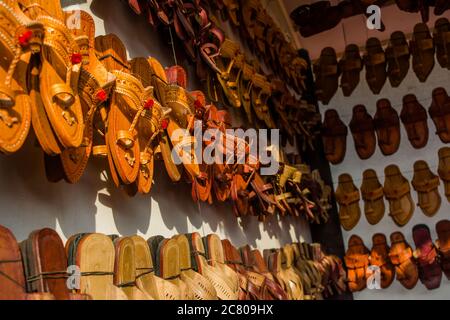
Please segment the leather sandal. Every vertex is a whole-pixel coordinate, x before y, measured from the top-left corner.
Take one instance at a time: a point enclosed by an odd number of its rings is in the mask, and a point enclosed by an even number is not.
[[[435,53],[435,49],[433,39],[431,35],[430,31],[428,27],[425,23],[418,23],[414,28],[414,32],[412,40],[410,42],[410,46],[413,59],[412,61],[413,69],[420,82],[426,82],[427,78],[431,73],[434,67],[435,63],[434,57]]]
[[[360,74],[363,68],[362,59],[360,55],[360,51],[358,45],[351,44],[346,47],[344,55],[339,62],[339,67],[342,72],[341,80],[340,84],[343,93],[345,97],[349,97],[357,87],[360,81]]]
[[[450,220],[441,220],[436,225],[436,230],[438,237],[436,244],[439,252],[439,259],[441,267],[448,280],[450,277]]]
[[[386,235],[380,233],[373,235],[372,240],[373,244],[372,249],[370,253],[369,259],[370,265],[376,266],[380,268],[381,276],[381,281],[380,285],[383,290],[391,286],[395,278],[395,268],[390,261],[389,256],[390,249],[387,243]],[[365,276],[369,277],[371,275],[369,273]]]
[[[264,122],[268,129],[275,129],[275,124],[268,105],[268,99],[272,94],[272,90],[270,82],[268,81],[266,77],[258,73],[255,73],[252,78],[252,83],[251,100],[254,113],[255,112],[257,119]]]
[[[405,226],[410,220],[415,210],[415,206],[411,196],[410,185],[407,179],[402,174],[398,166],[394,165],[391,165],[385,168],[384,194],[389,203],[390,216],[399,227]]]
[[[253,84],[252,80],[255,73],[256,72],[254,66],[244,61],[242,66],[242,70],[239,79],[238,92],[242,106],[243,107],[249,123],[252,124],[254,123],[254,116],[252,108],[251,94],[252,90]]]
[[[388,156],[393,154],[397,152],[399,148],[400,144],[401,137],[400,132],[400,120],[398,115],[395,109],[391,105],[390,101],[386,99],[382,99],[377,102],[377,109],[376,113],[374,117],[375,128],[378,140],[378,144],[381,151],[383,155]]]
[[[432,103],[429,109],[429,114],[433,121],[435,125],[436,129],[436,133],[440,139],[444,143],[450,143],[450,98],[444,88],[440,87],[433,90],[432,99]]]
[[[429,134],[428,125],[428,118],[426,109],[418,102],[417,97],[413,94],[407,94],[403,99],[403,107],[401,112],[400,117],[405,128],[410,142],[412,146],[416,149],[420,149],[426,146],[428,139]]]
[[[415,287],[419,279],[419,274],[418,269],[413,256],[413,251],[409,244],[406,241],[404,235],[400,232],[396,232],[390,235],[391,245],[389,256],[392,263],[395,267],[396,274],[396,278],[405,288],[410,290]]]
[[[436,57],[438,62],[442,68],[450,69],[450,21],[446,18],[441,18],[436,21],[434,30],[433,34],[433,38],[436,49]]]
[[[338,186],[335,192],[336,199],[339,205],[339,216],[342,227],[347,231],[352,230],[358,223],[361,217],[361,213],[359,204],[360,198],[360,193],[356,186],[354,185],[352,177],[348,174],[343,174],[338,177],[339,182]]]
[[[364,201],[364,212],[367,220],[371,225],[375,225],[379,223],[383,218],[385,213],[384,192],[383,187],[379,181],[377,174],[374,170],[368,169],[363,172],[363,181],[361,187],[361,191],[362,197]]]
[[[369,265],[369,251],[360,237],[355,235],[352,235],[349,240],[348,245],[348,249],[344,258],[345,264],[347,268],[348,287],[351,292],[358,292],[364,290],[366,287],[366,271]]]
[[[332,47],[327,47],[322,50],[320,58],[318,62],[313,66],[315,77],[316,88],[316,93],[317,97],[324,105],[328,105],[331,100],[337,91],[339,85],[339,81],[340,71],[336,54],[336,52]]]
[[[22,261],[20,249],[16,239],[10,230],[5,227],[0,225],[0,285],[2,289],[0,292],[0,298],[3,300],[54,300],[55,298],[52,293],[44,292],[27,293],[27,282],[24,273],[24,266]]]
[[[369,87],[372,92],[376,95],[380,93],[385,83],[387,78],[386,67],[387,66],[386,57],[384,50],[379,39],[375,38],[369,38],[366,43],[366,52],[363,58],[364,63],[366,68],[366,80]]]
[[[81,274],[79,290],[77,290],[77,293],[89,294],[93,300],[129,300],[124,291],[114,285],[114,274],[115,250],[113,242],[111,238],[102,234],[79,234],[71,237],[66,243],[66,253],[68,257],[68,265],[75,265],[79,267]]]
[[[438,188],[440,184],[440,180],[438,176],[431,171],[428,165],[425,161],[417,161],[414,165],[414,176],[412,181],[412,185],[418,194],[418,206],[427,217],[432,217],[438,212],[441,205],[441,199]]]
[[[294,253],[291,245],[287,244],[281,250],[282,255],[281,256],[281,264],[286,278],[289,279],[290,283],[294,285],[295,289],[292,290],[294,296],[296,296],[295,300],[306,300],[303,284],[306,280],[301,278],[300,274],[295,267],[294,260]],[[300,293],[295,294],[296,290]]]
[[[431,238],[430,230],[427,225],[421,224],[423,225],[416,225],[413,229],[413,237],[416,248],[414,255],[417,260],[417,263],[419,271],[419,279],[429,291],[440,287],[442,278],[442,270],[439,263],[438,252]]]
[[[449,171],[450,165],[450,148],[448,147],[444,147],[439,150],[438,155],[439,157],[438,174],[444,185],[445,195],[448,201],[450,201],[450,169]]]
[[[335,165],[341,163],[344,159],[346,153],[348,129],[347,128],[340,118],[336,110],[330,109],[325,112],[324,120],[322,127],[322,136],[325,152],[326,157],[329,162]]]
[[[404,33],[400,31],[396,31],[391,35],[389,44],[386,50],[387,65],[387,69],[388,77],[392,87],[399,87],[407,75],[409,71],[410,67],[410,50],[408,42]]]
[[[363,105],[358,105],[353,108],[353,115],[349,127],[351,131],[353,138],[356,151],[361,160],[365,160],[370,158],[375,152],[377,143],[374,124],[373,118],[371,116]]]

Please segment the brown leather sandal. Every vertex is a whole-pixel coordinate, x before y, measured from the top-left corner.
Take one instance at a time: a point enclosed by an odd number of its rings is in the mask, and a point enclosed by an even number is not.
[[[395,268],[389,259],[389,255],[390,249],[387,243],[386,235],[380,233],[373,235],[372,240],[373,244],[372,249],[370,253],[369,259],[370,265],[376,266],[380,268],[381,276],[381,281],[380,285],[383,290],[391,286],[395,278]],[[369,276],[369,274],[366,275]]]
[[[244,61],[242,66],[242,70],[239,79],[238,92],[240,99],[248,120],[250,124],[254,124],[254,116],[252,110],[251,93],[253,85],[252,79],[256,71],[255,70],[254,66]]]
[[[409,71],[410,67],[410,50],[408,42],[404,33],[400,31],[392,33],[389,44],[386,50],[387,65],[387,69],[388,77],[392,87],[399,87],[407,75]]]
[[[391,245],[389,256],[392,263],[395,267],[396,274],[396,278],[405,288],[410,290],[415,287],[419,279],[419,274],[418,269],[413,256],[413,251],[409,244],[406,241],[404,235],[400,232],[396,232],[390,235]]]
[[[338,186],[335,192],[336,199],[339,205],[339,216],[342,227],[347,231],[352,230],[358,223],[360,219],[361,213],[359,204],[360,198],[360,192],[354,184],[352,177],[348,174],[341,174],[338,179]]]
[[[351,292],[356,292],[364,290],[366,287],[366,272],[368,268],[369,264],[369,251],[360,237],[356,235],[352,235],[349,240],[348,244],[348,248],[344,259],[347,270],[348,287]]]
[[[438,188],[440,184],[439,177],[433,173],[430,169],[428,165],[425,161],[417,161],[414,165],[414,176],[412,181],[412,185],[418,194],[418,206],[426,216],[431,217],[435,215],[439,211],[441,204],[441,199]]]
[[[395,109],[391,105],[390,101],[386,99],[382,99],[377,102],[377,111],[374,117],[374,122],[378,140],[378,144],[381,151],[385,156],[391,155],[397,152],[399,148],[400,144],[401,135],[400,134],[400,120],[398,115]]]
[[[374,170],[370,169],[363,172],[363,181],[361,187],[361,191],[362,197],[364,201],[364,212],[367,220],[371,225],[375,225],[379,223],[383,218],[385,213],[384,192],[383,187],[379,181],[377,174]]]
[[[374,94],[379,94],[381,91],[385,83],[387,78],[386,67],[386,56],[382,46],[380,40],[376,38],[368,38],[366,45],[366,52],[363,58],[366,69],[366,80],[369,87]]]
[[[446,18],[441,18],[436,21],[434,30],[433,35],[433,39],[435,44],[436,50],[436,57],[438,62],[442,68],[450,69],[450,21]]]
[[[353,108],[353,115],[349,127],[351,131],[353,138],[356,151],[361,160],[365,160],[370,158],[374,153],[376,149],[377,142],[374,123],[372,116],[368,113],[364,105],[358,105]]]
[[[384,191],[386,199],[389,201],[390,215],[396,224],[400,227],[405,226],[410,220],[415,210],[415,206],[411,196],[410,185],[407,179],[402,174],[398,166],[394,165],[391,165],[385,168],[385,176]]]
[[[429,113],[435,125],[436,129],[436,133],[440,139],[444,143],[450,143],[450,98],[444,88],[440,87],[433,90],[432,104],[429,109]]]
[[[433,39],[431,35],[430,31],[427,25],[423,23],[418,23],[414,28],[414,32],[412,40],[410,41],[410,45],[411,51],[413,58],[412,62],[414,71],[420,82],[426,82],[427,78],[431,73],[434,67],[435,63],[434,57],[435,53],[435,49]]]
[[[332,47],[327,47],[322,50],[320,58],[318,62],[314,66],[315,80],[316,88],[316,94],[318,98],[324,105],[328,105],[334,95],[337,91],[339,84],[339,80],[340,72],[336,54],[336,52]]]
[[[251,100],[254,113],[255,112],[257,119],[264,122],[267,128],[271,129],[275,128],[275,124],[268,105],[268,100],[272,93],[272,88],[270,83],[264,75],[257,73],[252,76],[252,82],[253,84],[251,94]]]
[[[358,46],[354,44],[351,44],[346,47],[344,55],[339,62],[339,67],[342,72],[341,80],[340,84],[343,93],[345,97],[349,97],[351,95],[358,85],[360,80],[360,74],[363,68],[362,59],[360,55],[360,51]]]
[[[442,181],[444,185],[445,195],[446,196],[448,201],[450,202],[450,169],[449,171],[450,165],[450,148],[448,147],[444,147],[439,150],[438,155],[439,157],[438,174]]]
[[[439,253],[439,258],[442,269],[448,280],[450,277],[450,220],[441,220],[436,225],[436,230],[438,237],[438,241],[437,239],[436,243]]]
[[[403,107],[401,112],[400,117],[405,128],[410,142],[412,146],[416,149],[420,149],[426,146],[428,139],[429,134],[428,125],[428,118],[426,109],[418,102],[417,97],[413,94],[408,94],[403,99]]]
[[[324,121],[322,127],[322,136],[324,147],[326,157],[329,162],[335,165],[341,163],[344,159],[346,153],[348,129],[345,124],[341,120],[336,110],[330,109],[325,112]]]

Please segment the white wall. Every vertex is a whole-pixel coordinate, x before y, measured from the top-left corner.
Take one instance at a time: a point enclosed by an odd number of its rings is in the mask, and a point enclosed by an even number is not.
[[[337,183],[339,175],[343,173],[351,173],[357,187],[361,187],[363,171],[370,168],[376,171],[382,184],[384,183],[384,168],[391,164],[397,164],[402,171],[404,176],[411,181],[413,176],[413,163],[418,160],[424,160],[428,162],[432,171],[436,173],[438,162],[437,151],[444,146],[435,134],[435,126],[429,118],[430,139],[426,147],[420,150],[413,149],[407,138],[406,132],[401,123],[401,146],[397,153],[389,157],[383,156],[378,147],[376,153],[368,160],[360,160],[356,153],[350,130],[347,142],[347,154],[342,164],[332,167],[333,182]],[[411,69],[409,75],[399,88],[393,89],[388,82],[379,96],[374,96],[369,89],[365,80],[365,70],[361,74],[361,81],[358,87],[351,97],[343,97],[341,91],[334,97],[329,106],[319,106],[323,114],[329,107],[338,110],[342,120],[348,125],[352,116],[352,108],[359,103],[365,105],[369,113],[373,116],[376,111],[376,101],[381,98],[388,98],[399,114],[402,108],[402,97],[410,93],[416,94],[419,101],[427,110],[431,104],[431,94],[434,88],[444,86],[450,93],[450,73],[439,66],[436,60],[436,66],[431,76],[425,84],[419,82]],[[397,231],[404,233],[410,245],[414,246],[412,235],[412,228],[417,224],[425,224],[430,227],[433,239],[437,239],[435,228],[436,222],[443,219],[450,219],[450,205],[443,196],[441,209],[435,217],[428,218],[417,208],[411,221],[403,228],[397,227],[388,215],[387,208],[385,216],[377,226],[371,226],[366,220],[363,212],[363,201],[360,202],[362,216],[358,225],[350,232],[343,231],[344,239],[346,246],[351,235],[356,234],[362,238],[369,250],[372,246],[372,235],[380,232],[385,234],[388,238],[392,232]],[[354,294],[355,299],[450,299],[449,281],[443,276],[441,288],[430,292],[419,282],[416,288],[410,291],[403,288],[396,280],[390,288],[384,290],[368,290]],[[411,30],[419,18],[415,15],[410,15],[408,20],[401,20],[403,30]],[[356,28],[353,32],[348,34],[347,38],[357,38],[362,37]],[[378,35],[382,40],[393,30],[392,26],[385,34]],[[413,200],[417,203],[417,193],[412,189]],[[442,184],[439,188],[441,195],[445,194]],[[329,38],[331,43],[333,38]]]
[[[78,184],[72,185],[62,182],[55,184],[47,182],[44,171],[43,154],[37,143],[33,133],[30,133],[27,143],[16,155],[0,157],[0,201],[1,207],[0,224],[10,228],[19,240],[27,238],[30,232],[39,228],[48,227],[56,229],[64,240],[78,232],[99,232],[110,234],[130,235],[139,234],[146,238],[155,235],[172,236],[179,233],[200,232],[203,236],[213,232],[230,239],[237,246],[248,244],[261,249],[276,247],[295,241],[310,241],[309,226],[305,221],[298,219],[272,219],[264,224],[258,223],[257,218],[251,217],[238,221],[233,215],[231,203],[210,205],[206,204],[197,205],[192,200],[190,194],[190,186],[184,182],[176,184],[170,182],[161,163],[156,164],[155,172],[155,184],[150,196],[138,196],[131,199],[122,191],[115,188],[107,178],[107,165],[105,160],[91,159],[86,173]],[[154,56],[166,66],[174,64],[169,39],[161,39],[144,19],[135,15],[123,1],[89,1],[79,7],[95,16],[96,34],[115,33],[124,41],[130,58],[141,56]],[[194,89],[194,70],[190,68],[189,73],[190,87]]]

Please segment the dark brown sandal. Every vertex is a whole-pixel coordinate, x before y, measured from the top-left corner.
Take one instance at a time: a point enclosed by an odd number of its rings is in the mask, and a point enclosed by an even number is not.
[[[386,56],[381,43],[379,39],[375,38],[371,38],[367,40],[366,47],[366,53],[364,56],[364,62],[366,69],[366,80],[369,87],[374,94],[379,94],[381,91],[385,83],[387,78],[386,67]]]
[[[418,78],[420,82],[425,82],[431,73],[434,67],[435,63],[434,57],[435,51],[434,43],[429,29],[427,25],[423,23],[418,23],[414,28],[414,32],[413,37],[410,43],[411,52],[413,57],[412,64],[413,62],[413,69]]]
[[[436,129],[436,133],[440,139],[444,143],[450,143],[450,98],[444,88],[441,87],[434,90],[432,96],[432,103],[429,109],[429,114],[433,121],[435,125]]]
[[[375,127],[377,135],[378,140],[378,144],[380,148],[382,153],[386,156],[391,155],[397,152],[400,145],[401,136],[400,133],[400,122],[399,117],[395,109],[391,105],[390,101],[386,99],[382,99],[377,102],[377,111],[374,118]]]
[[[426,146],[428,141],[429,133],[427,120],[428,120],[427,112],[425,108],[418,102],[417,97],[413,94],[408,94],[403,99],[403,107],[401,112],[400,117],[405,128],[407,133],[408,138],[412,146],[416,149],[420,149]]]
[[[314,70],[316,81],[316,86],[317,88],[316,93],[318,98],[324,105],[328,105],[330,101],[337,91],[339,84],[339,78],[340,72],[337,59],[336,51],[332,47],[327,47],[322,50],[320,59],[317,64],[314,65]]]
[[[389,45],[386,50],[387,66],[387,71],[389,79],[391,86],[395,88],[399,86],[408,74],[410,67],[410,51],[409,47],[408,42],[404,33],[400,31],[392,33]]]
[[[344,56],[342,58],[339,62],[339,67],[342,72],[341,81],[340,85],[343,93],[345,97],[349,97],[359,84],[360,80],[360,75],[362,68],[363,70],[362,60],[358,46],[354,44],[351,44],[346,47]]]
[[[437,60],[441,67],[444,68],[450,69],[450,21],[446,18],[441,18],[436,21],[433,36],[434,41],[436,49],[436,54]]]
[[[373,119],[366,109],[364,105],[358,105],[353,108],[353,115],[351,121],[349,125],[354,141],[355,148],[358,155],[360,159],[365,160],[370,158],[374,153],[376,149],[376,139],[374,123]]]
[[[325,112],[325,117],[322,129],[322,136],[324,147],[326,157],[329,162],[336,165],[342,162],[345,156],[346,152],[346,144],[348,132],[347,128],[340,118],[336,110],[330,109]]]

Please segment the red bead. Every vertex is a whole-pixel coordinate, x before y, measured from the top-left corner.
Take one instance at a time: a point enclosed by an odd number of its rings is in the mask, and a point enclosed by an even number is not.
[[[74,64],[78,64],[82,62],[82,55],[79,53],[73,53],[71,57],[71,63]]]
[[[167,129],[169,122],[169,120],[167,119],[163,119],[161,123],[161,126],[163,130]]]
[[[107,100],[107,94],[105,90],[101,89],[97,91],[96,95],[96,99],[101,102],[103,102]]]
[[[19,35],[18,39],[19,43],[22,47],[28,46],[31,39],[33,35],[33,33],[32,31],[27,29],[27,30],[23,32],[23,33]]]
[[[149,99],[145,102],[144,107],[144,109],[149,110],[154,106],[154,101],[153,99]]]

